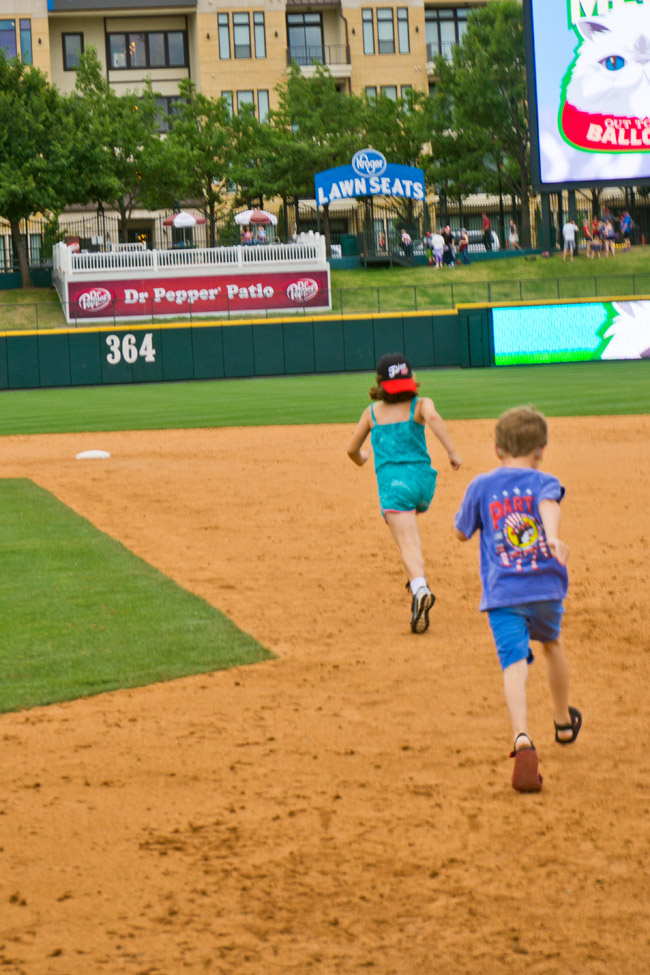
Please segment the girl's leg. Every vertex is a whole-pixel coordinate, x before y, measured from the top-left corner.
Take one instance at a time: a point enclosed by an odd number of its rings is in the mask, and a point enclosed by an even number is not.
[[[554,721],[558,724],[565,724],[571,726],[572,720],[569,711],[569,676],[568,663],[563,648],[561,637],[556,640],[543,644],[546,660],[548,681],[554,708]],[[571,740],[573,732],[570,727],[567,731],[558,732],[560,738]]]
[[[415,511],[406,512],[386,512],[386,521],[393,537],[399,549],[409,580],[425,577],[425,569]]]
[[[505,668],[503,672],[504,694],[512,726],[513,734],[515,740],[518,736],[525,735],[525,739],[519,738],[517,744],[518,748],[531,743],[527,730],[527,716],[526,685],[528,677],[528,664],[526,659],[524,658]]]

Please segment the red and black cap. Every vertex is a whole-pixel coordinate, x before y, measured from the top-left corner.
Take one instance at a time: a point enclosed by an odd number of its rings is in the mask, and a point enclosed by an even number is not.
[[[417,392],[417,387],[412,374],[411,366],[402,353],[388,353],[381,358],[377,366],[377,374],[383,388],[387,393],[392,394],[407,391]]]

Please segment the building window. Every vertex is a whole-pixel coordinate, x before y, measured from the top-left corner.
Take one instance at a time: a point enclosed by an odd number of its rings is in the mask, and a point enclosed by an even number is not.
[[[254,108],[254,92],[251,90],[244,90],[240,91],[237,91],[236,95],[237,99],[237,112],[240,113],[243,106],[246,105],[252,105]]]
[[[398,95],[398,90],[396,85],[391,85],[387,86],[381,86],[380,91],[382,96],[386,97],[394,101],[397,101]]]
[[[413,86],[411,85],[405,85],[401,86],[401,98],[405,100],[406,99],[406,95],[408,91],[413,90]]]
[[[233,91],[222,91],[221,96],[226,104],[228,110],[231,117],[234,113]]]
[[[377,11],[377,28],[378,54],[395,54],[394,18],[392,8],[379,8]]]
[[[364,55],[374,55],[375,51],[373,9],[362,9],[363,40]]]
[[[229,16],[227,13],[219,13],[218,18],[219,52],[220,59],[231,59],[230,39]]]
[[[259,121],[262,123],[267,120],[269,112],[269,90],[257,90],[258,114]]]
[[[156,68],[175,67],[187,67],[187,55],[186,33],[182,31],[157,31],[155,32],[117,33],[108,35],[108,61],[110,70],[120,70],[152,67]]]
[[[369,100],[377,98],[377,86],[366,86],[365,90],[366,96]]]
[[[74,70],[78,67],[80,57],[84,50],[84,37],[82,33],[62,34],[63,50],[63,60],[64,70],[69,71]]]
[[[251,45],[250,18],[248,13],[233,13],[233,36],[234,58],[252,58]]]
[[[146,46],[145,33],[133,33],[128,35],[127,51],[129,60],[129,66],[132,68],[143,68],[147,66]]]
[[[467,8],[442,8],[437,10],[425,9],[425,19],[427,60],[432,61],[437,55],[443,55],[446,59],[451,60],[453,47],[460,42],[467,28],[467,19],[469,11]]]
[[[398,37],[398,45],[399,53],[407,55],[410,51],[408,14],[408,8],[404,7],[399,7],[397,11]]]
[[[167,65],[171,67],[184,67],[187,62],[185,47],[185,34],[181,31],[170,31],[165,34],[167,42]]]
[[[161,96],[156,98],[156,104],[158,107],[158,131],[162,133],[170,130],[173,125],[173,116],[176,110],[176,107],[181,100],[180,96]]]
[[[266,53],[265,24],[264,12],[253,12],[255,52],[255,58],[266,58]]]
[[[28,19],[21,19],[19,23],[20,27],[20,35],[21,59],[24,64],[29,65],[33,64],[32,49],[32,44],[31,21]]]
[[[16,30],[16,24],[15,20],[0,20],[0,51],[3,51],[7,59],[17,57]]]
[[[289,57],[291,61],[303,66],[324,62],[324,55],[322,21],[322,14],[316,13],[287,13],[287,32],[289,48]]]

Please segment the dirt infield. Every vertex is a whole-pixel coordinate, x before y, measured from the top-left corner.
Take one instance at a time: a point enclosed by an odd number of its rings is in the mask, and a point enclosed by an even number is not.
[[[647,975],[650,944],[648,914],[650,819],[648,700],[650,645],[648,628],[650,417],[553,419],[546,465],[567,485],[563,533],[572,548],[565,634],[572,675],[571,699],[584,713],[584,728],[574,748],[556,746],[542,660],[537,660],[529,683],[530,723],[546,784],[541,795],[521,795],[510,789],[510,732],[488,623],[478,613],[477,545],[454,541],[452,516],[471,476],[492,466],[491,421],[449,423],[465,467],[453,474],[438,451],[439,493],[420,527],[437,602],[428,635],[412,636],[403,572],[377,508],[373,471],[352,467],[344,453],[351,427],[335,426],[2,438],[3,477],[30,477],[179,583],[206,598],[279,656],[272,662],[0,717],[0,969],[14,975],[308,975],[514,975]],[[112,452],[111,461],[74,461],[77,451],[98,447]]]

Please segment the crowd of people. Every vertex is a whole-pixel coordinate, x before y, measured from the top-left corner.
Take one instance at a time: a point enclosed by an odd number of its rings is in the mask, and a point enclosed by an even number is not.
[[[581,230],[574,218],[567,219],[561,230],[562,239],[563,259],[573,261],[578,251],[580,232],[586,244],[585,253],[588,258],[615,256],[615,244],[623,244],[626,250],[631,249],[631,237],[634,224],[629,211],[625,210],[616,218],[605,205],[601,216],[594,215],[591,221],[585,216]],[[469,250],[470,239],[468,230],[464,227],[459,231],[453,231],[449,225],[424,233],[423,248],[429,264],[436,269],[455,267],[460,263],[470,265]],[[508,249],[521,251],[516,220],[510,219],[507,242]],[[491,223],[487,214],[482,214],[483,244],[487,250],[492,250],[493,242]],[[407,230],[403,229],[400,236],[401,249],[406,257],[413,258],[413,240]],[[379,243],[380,251],[386,251],[386,239],[382,232]]]
[[[457,241],[449,225],[443,228],[426,232],[423,242],[424,251],[430,265],[437,269],[445,267],[456,267],[458,258],[463,264],[470,265],[468,254],[469,242],[469,235],[466,229],[462,227]]]
[[[586,246],[586,256],[591,259],[598,258],[604,253],[607,258],[615,256],[615,246],[616,242],[623,242],[626,251],[631,248],[631,233],[634,227],[633,221],[628,211],[624,210],[619,219],[610,214],[609,207],[605,207],[600,219],[595,213],[590,223],[588,218],[584,218],[582,231]],[[563,227],[564,247],[564,257],[565,261],[568,248],[566,230],[569,225],[573,224],[573,233],[570,228],[568,232],[569,241],[576,238],[577,225],[575,221],[570,221]],[[571,259],[573,259],[574,243],[571,249]]]

